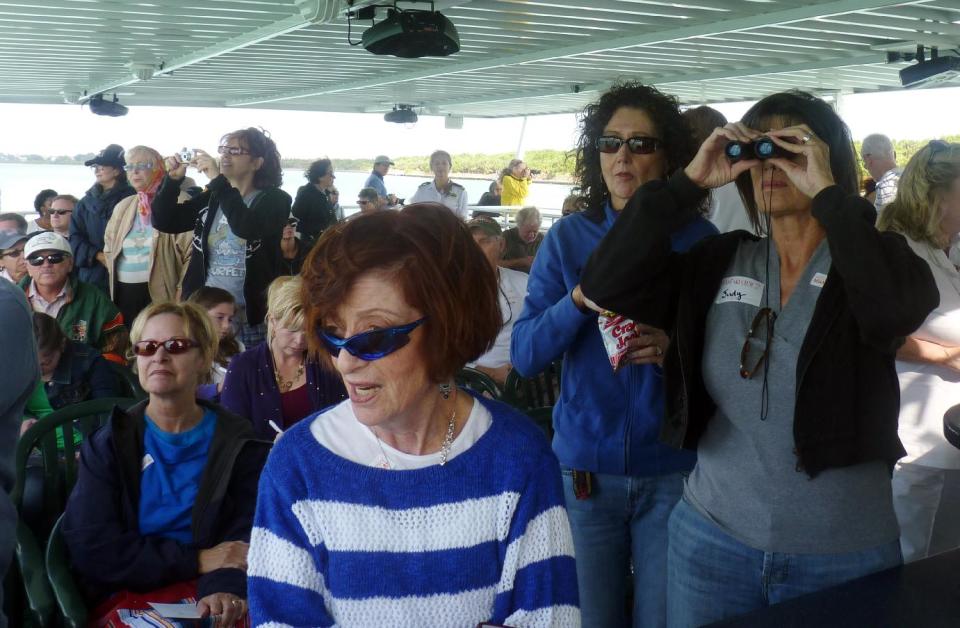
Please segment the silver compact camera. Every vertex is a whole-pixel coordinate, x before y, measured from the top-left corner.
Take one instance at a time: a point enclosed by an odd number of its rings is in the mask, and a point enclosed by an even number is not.
[[[183,163],[188,163],[192,162],[195,158],[197,154],[195,149],[189,149],[185,147],[178,152],[179,159]]]

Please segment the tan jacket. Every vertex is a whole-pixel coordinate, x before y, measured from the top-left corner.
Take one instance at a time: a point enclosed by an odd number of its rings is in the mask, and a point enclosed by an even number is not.
[[[152,302],[179,300],[182,280],[192,252],[193,230],[175,234],[166,234],[154,229],[149,258],[149,278],[148,287]],[[121,200],[115,207],[104,234],[104,254],[106,258],[109,277],[110,295],[113,299],[114,293],[116,264],[122,250],[123,241],[133,225],[138,209],[138,197],[134,195]],[[189,198],[184,192],[180,194],[179,203]]]

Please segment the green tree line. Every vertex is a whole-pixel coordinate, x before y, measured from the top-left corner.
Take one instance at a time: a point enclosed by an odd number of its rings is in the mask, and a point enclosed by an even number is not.
[[[531,150],[525,152],[525,159],[530,168],[541,171],[536,178],[542,180],[573,181],[574,157],[572,151],[549,150]],[[461,153],[452,155],[454,173],[494,178],[504,169],[513,157],[512,153],[483,154],[479,153]],[[0,153],[0,163],[80,163],[91,158],[93,154],[51,157],[38,155],[13,155]],[[394,170],[408,174],[430,174],[428,156],[401,156],[393,159],[395,163]],[[894,144],[898,166],[903,167],[915,153],[928,143],[929,139],[917,140],[896,140]],[[361,159],[332,158],[336,170],[366,172],[371,169],[373,157]],[[303,170],[311,163],[311,159],[283,159],[283,168],[293,170]],[[960,143],[960,135],[952,135],[941,138],[951,143]],[[856,150],[860,154],[860,142],[855,142]]]

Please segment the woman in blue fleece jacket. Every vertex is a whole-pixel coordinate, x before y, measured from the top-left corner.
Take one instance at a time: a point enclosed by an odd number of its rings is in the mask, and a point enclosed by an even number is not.
[[[631,558],[634,570],[633,626],[661,626],[665,621],[667,518],[682,494],[682,478],[696,462],[693,453],[676,451],[658,443],[658,433],[665,406],[659,365],[669,340],[663,331],[637,323],[643,334],[630,342],[624,366],[614,373],[603,344],[596,313],[583,306],[578,284],[582,267],[635,191],[645,182],[663,177],[688,163],[696,147],[675,99],[639,83],[618,84],[585,109],[577,153],[576,172],[589,205],[586,211],[563,218],[547,234],[532,268],[523,311],[514,327],[510,361],[524,376],[534,376],[559,356],[564,358],[560,397],[554,409],[554,448],[563,469],[565,497],[573,530],[583,626],[617,627],[626,625],[625,604]],[[700,215],[677,231],[671,246],[681,252],[717,230]]]

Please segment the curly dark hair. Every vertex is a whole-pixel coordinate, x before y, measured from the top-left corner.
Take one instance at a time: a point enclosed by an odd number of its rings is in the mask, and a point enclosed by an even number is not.
[[[312,162],[304,173],[304,177],[312,184],[317,184],[321,178],[327,175],[332,169],[332,161],[328,158],[322,158]]]
[[[748,127],[763,132],[769,129],[774,121],[784,125],[807,124],[814,134],[828,145],[830,152],[830,168],[836,183],[848,194],[858,194],[860,186],[860,171],[853,142],[849,128],[829,104],[812,94],[797,89],[769,95],[752,106],[744,115],[741,122]],[[754,228],[758,230],[762,227],[756,200],[754,196],[751,174],[748,170],[737,177],[736,184]]]
[[[625,107],[640,109],[648,115],[653,123],[663,144],[666,157],[668,174],[688,164],[695,154],[696,148],[689,126],[680,113],[678,100],[674,97],[663,93],[651,86],[632,81],[626,82],[621,81],[616,83],[595,102],[586,106],[580,116],[580,133],[575,152],[575,176],[579,184],[578,188],[586,203],[585,215],[598,223],[603,220],[604,205],[609,197],[609,192],[603,179],[600,162],[600,154],[595,145],[597,138],[601,136],[605,127],[618,109]]]
[[[55,190],[49,189],[44,189],[39,192],[35,198],[34,203],[34,207],[37,213],[41,213],[41,209],[44,204],[47,200],[58,196],[58,194]]]
[[[230,139],[238,139],[243,147],[249,150],[252,158],[263,158],[263,165],[254,173],[253,184],[255,188],[262,190],[273,187],[280,187],[282,183],[282,170],[279,153],[274,141],[261,129],[250,127],[225,134],[220,140],[221,144]]]

